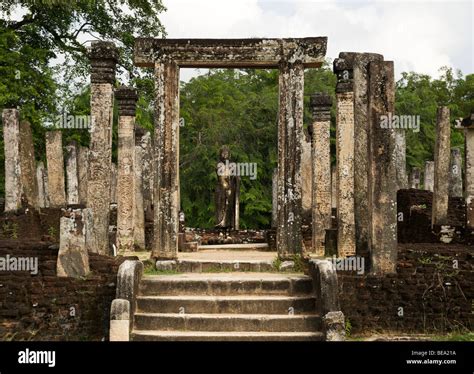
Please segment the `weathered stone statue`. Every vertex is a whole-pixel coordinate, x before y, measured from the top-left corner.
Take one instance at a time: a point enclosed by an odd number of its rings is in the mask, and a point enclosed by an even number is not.
[[[239,226],[239,198],[240,178],[235,171],[237,171],[235,163],[230,162],[230,151],[227,146],[223,146],[220,151],[220,160],[217,165],[216,170],[217,176],[216,197],[216,228],[223,229],[226,231],[234,230],[238,230]]]

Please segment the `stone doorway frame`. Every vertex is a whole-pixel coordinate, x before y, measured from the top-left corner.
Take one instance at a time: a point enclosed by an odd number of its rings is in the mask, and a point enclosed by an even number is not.
[[[152,252],[152,258],[161,260],[177,258],[178,251],[179,205],[179,68],[279,68],[278,168],[277,221],[277,249],[280,259],[286,259],[302,252],[301,217],[301,139],[303,128],[304,68],[319,68],[324,62],[327,45],[327,37],[311,37],[309,38],[273,39],[166,39],[138,38],[135,43],[134,52],[134,62],[136,66],[154,68],[156,94],[155,101],[154,156],[155,167],[154,194],[154,242]]]

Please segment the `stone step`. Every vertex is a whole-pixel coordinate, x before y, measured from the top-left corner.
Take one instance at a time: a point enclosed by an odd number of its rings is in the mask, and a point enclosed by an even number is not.
[[[237,295],[241,294],[264,295],[298,295],[311,293],[313,288],[311,278],[303,275],[286,275],[262,273],[220,273],[216,274],[202,273],[194,274],[165,275],[151,276],[143,276],[140,286],[140,295],[148,296],[183,295]]]
[[[267,243],[247,243],[245,244],[222,244],[202,245],[198,246],[198,251],[213,250],[219,250],[242,251],[269,251],[270,249]]]
[[[132,341],[319,341],[323,340],[323,334],[320,332],[219,332],[201,331],[197,332],[193,331],[161,331],[135,330],[132,334]]]
[[[172,330],[191,331],[246,331],[285,332],[298,332],[319,331],[321,326],[319,315],[295,315],[237,314],[188,314],[146,313],[137,313],[135,316],[135,329],[140,330],[157,330],[168,331]]]
[[[197,260],[188,259],[184,260],[178,260],[172,269],[184,273],[188,272],[192,273],[211,272],[276,272],[277,270],[274,266],[272,261],[252,260],[244,260],[240,261],[236,260],[221,260],[217,261],[205,260]]]
[[[316,309],[316,301],[315,297],[309,296],[298,297],[292,296],[256,296],[252,295],[232,296],[185,296],[141,296],[137,297],[137,312],[152,313],[224,313],[247,314],[287,314],[291,312],[297,314],[313,313]]]

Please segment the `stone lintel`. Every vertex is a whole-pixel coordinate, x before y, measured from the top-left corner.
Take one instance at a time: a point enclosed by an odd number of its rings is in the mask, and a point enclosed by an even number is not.
[[[119,116],[130,116],[134,117],[136,110],[136,104],[138,97],[136,90],[130,87],[125,86],[121,86],[115,90],[115,97],[117,100],[118,104]]]
[[[108,83],[113,84],[115,81],[115,70],[119,57],[118,50],[113,42],[96,41],[93,42],[89,51],[89,57],[91,65],[91,83]]]
[[[153,67],[156,62],[169,62],[174,61],[179,67],[215,67],[230,68],[234,67],[247,68],[255,67],[262,68],[278,68],[282,61],[303,63],[304,67],[320,67],[324,61],[327,45],[327,37],[310,37],[308,38],[273,39],[167,39],[137,38],[134,47],[134,61],[136,66],[145,67]]]

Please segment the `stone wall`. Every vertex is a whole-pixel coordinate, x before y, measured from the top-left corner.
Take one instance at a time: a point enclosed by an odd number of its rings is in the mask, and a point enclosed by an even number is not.
[[[398,239],[398,243],[438,243],[439,239],[435,232],[431,228],[431,216],[432,208],[433,192],[423,190],[409,189],[407,190],[399,190],[397,196],[398,223],[397,221]],[[459,197],[449,197],[447,224],[456,227],[457,234],[453,241],[463,242],[463,231],[462,227],[465,219],[465,203],[463,198]]]
[[[379,331],[429,332],[449,331],[464,328],[474,329],[473,301],[474,297],[474,261],[472,249],[464,245],[428,244],[399,244],[398,251],[397,273],[384,276],[360,275],[338,272],[339,295],[342,311],[352,327],[352,333]],[[457,260],[458,268],[453,268],[453,260]]]
[[[83,279],[61,278],[56,277],[56,263],[58,252],[57,246],[47,242],[31,241],[25,242],[14,240],[2,240],[0,244],[0,257],[4,258],[8,255],[18,257],[38,257],[39,271],[37,275],[32,275],[28,272],[14,272],[0,271],[0,340],[51,340],[55,341],[74,340],[97,340],[108,339],[108,333],[110,306],[112,301],[115,297],[117,270],[124,258],[120,257],[113,258],[90,253],[90,263],[91,273]]]

